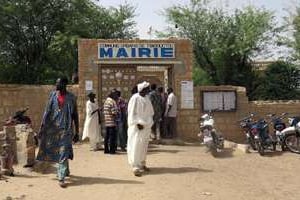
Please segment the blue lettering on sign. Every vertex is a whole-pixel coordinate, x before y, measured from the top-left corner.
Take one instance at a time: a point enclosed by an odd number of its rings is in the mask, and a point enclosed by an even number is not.
[[[175,49],[171,47],[120,47],[116,47],[112,46],[110,47],[99,47],[99,58],[150,58],[174,58]]]
[[[139,57],[144,57],[142,56],[150,57],[151,50],[148,48],[140,48],[139,51]]]
[[[106,51],[105,48],[100,48],[100,58],[108,57],[112,58],[110,57],[113,57],[113,49],[112,48],[108,48]]]
[[[135,58],[136,56],[136,48],[131,48],[131,57]]]
[[[169,58],[173,57],[173,48],[161,48],[161,57],[165,58]]]
[[[119,48],[118,52],[117,53],[117,58],[124,57],[128,57],[128,56],[127,52],[125,48]]]
[[[158,56],[158,49],[156,48],[153,49],[153,54],[156,59]]]

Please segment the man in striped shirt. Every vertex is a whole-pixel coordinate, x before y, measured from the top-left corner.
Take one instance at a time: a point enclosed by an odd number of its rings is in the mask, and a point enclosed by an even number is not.
[[[103,109],[105,121],[106,133],[104,141],[104,148],[105,146],[104,153],[106,153],[115,154],[116,150],[116,141],[117,137],[116,136],[117,132],[116,128],[117,124],[116,123],[116,119],[118,112],[118,110],[116,102],[118,98],[116,90],[114,88],[108,96],[104,103]]]

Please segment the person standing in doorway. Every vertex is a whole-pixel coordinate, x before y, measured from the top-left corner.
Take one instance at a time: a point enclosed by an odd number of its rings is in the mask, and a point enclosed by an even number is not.
[[[127,147],[128,161],[132,168],[135,176],[141,176],[143,171],[149,171],[149,169],[146,165],[146,157],[151,131],[151,127],[153,124],[153,117],[154,113],[152,105],[150,100],[147,94],[148,94],[150,90],[148,82],[144,81],[138,85],[138,93],[134,94],[130,99],[128,105],[128,142]]]
[[[118,100],[117,101],[118,111],[117,128],[118,135],[117,133],[118,139],[118,143],[121,149],[121,151],[125,152],[126,151],[127,139],[126,123],[127,119],[127,107],[126,102],[121,96],[121,92],[119,91],[117,91]]]
[[[152,104],[154,110],[154,114],[153,119],[154,123],[151,129],[152,129],[152,138],[155,140],[160,140],[160,123],[162,116],[162,100],[160,94],[158,93],[156,84],[152,84],[151,87],[151,92],[149,93],[149,97]]]
[[[101,128],[100,123],[100,110],[102,110],[98,107],[98,103],[95,100],[96,95],[92,92],[91,91],[88,95],[89,99],[86,103],[86,117],[84,125],[83,132],[82,140],[86,139],[84,138],[89,138],[90,145],[91,149],[91,151],[96,151],[100,149],[101,141],[102,141],[102,137],[100,133]]]
[[[57,175],[59,180],[59,184],[62,188],[67,186],[64,181],[66,176],[69,176],[70,172],[68,159],[73,159],[72,138],[75,143],[79,140],[79,134],[78,136],[79,128],[77,108],[76,97],[71,93],[67,91],[66,87],[68,83],[68,79],[66,77],[62,77],[56,80],[56,91],[51,92],[49,100],[44,113],[39,134],[40,142],[39,151],[37,156],[37,160],[42,161],[52,161],[58,163]],[[73,132],[73,121],[75,126],[75,135]]]
[[[166,119],[165,118],[166,107],[167,101],[168,96],[166,92],[164,92],[164,88],[162,87],[158,87],[158,93],[160,94],[162,103],[161,106],[162,104],[162,112],[160,124],[160,133],[162,138],[166,137],[165,136],[165,126],[166,128],[165,123]]]
[[[172,88],[168,88],[167,92],[168,94],[167,102],[166,107],[165,118],[166,116],[166,137],[169,138],[173,138],[177,137],[177,133],[176,129],[177,123],[176,125],[177,109],[177,99],[174,93]]]
[[[118,99],[117,93],[115,89],[110,92],[110,93],[104,103],[103,110],[105,121],[106,133],[104,141],[104,153],[107,154],[115,154],[116,152],[117,128],[116,130],[117,122],[118,108],[116,102]]]

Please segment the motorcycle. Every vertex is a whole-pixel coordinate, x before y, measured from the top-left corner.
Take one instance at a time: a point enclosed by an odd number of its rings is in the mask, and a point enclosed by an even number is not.
[[[28,112],[29,108],[24,108],[26,109],[20,110],[15,112],[15,114],[5,121],[5,125],[8,126],[13,126],[19,124],[26,124],[31,125],[31,119],[27,116],[25,114],[27,110]]]
[[[253,150],[257,150],[262,157],[265,153],[265,150],[273,148],[272,149],[274,152],[276,149],[276,142],[273,137],[272,138],[269,134],[269,128],[268,124],[264,119],[260,119],[255,121],[253,118],[255,115],[251,112],[250,116],[246,117],[239,121],[241,126],[246,134],[247,141],[250,146]]]
[[[203,137],[203,143],[207,146],[208,150],[212,153],[213,156],[216,156],[218,152],[221,152],[224,147],[224,140],[223,136],[219,133],[217,133],[217,131],[214,126],[214,120],[210,112],[201,116],[200,129],[201,132],[197,135],[200,137]]]
[[[288,120],[290,127],[288,127],[283,130],[282,129],[282,134],[284,134],[284,138],[283,143],[289,151],[293,152],[294,153],[300,154],[300,117],[298,116],[296,117],[289,117]]]
[[[284,122],[284,118],[287,114],[288,113],[283,113],[279,116],[275,115],[276,114],[271,114],[267,115],[271,120],[271,122],[273,126],[274,133],[273,134],[274,139],[276,143],[276,145],[280,145],[281,146],[281,150],[284,151],[286,150],[286,145],[285,147],[283,140],[284,142],[285,135],[282,131],[286,128],[286,124]]]
[[[254,115],[252,112],[250,115],[238,121],[240,126],[243,130],[246,136],[247,143],[249,144],[252,149],[256,151],[257,149],[257,145],[256,147],[257,142],[255,142],[255,136],[257,133],[256,129],[254,129],[254,127],[255,123],[253,119]]]
[[[262,156],[265,154],[265,150],[273,148],[272,149],[272,151],[276,151],[276,140],[274,140],[274,138],[270,136],[269,132],[269,128],[268,123],[263,119],[261,119],[257,121],[258,122],[254,125],[254,129],[256,129],[258,134],[257,135],[258,139],[256,140],[259,154]]]

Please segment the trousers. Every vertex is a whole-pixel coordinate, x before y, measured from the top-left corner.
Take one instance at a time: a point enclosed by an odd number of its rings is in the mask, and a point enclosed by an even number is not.
[[[59,181],[64,181],[64,180],[66,176],[69,176],[70,172],[69,168],[69,164],[68,159],[67,159],[63,161],[58,163],[57,172],[57,174]]]

